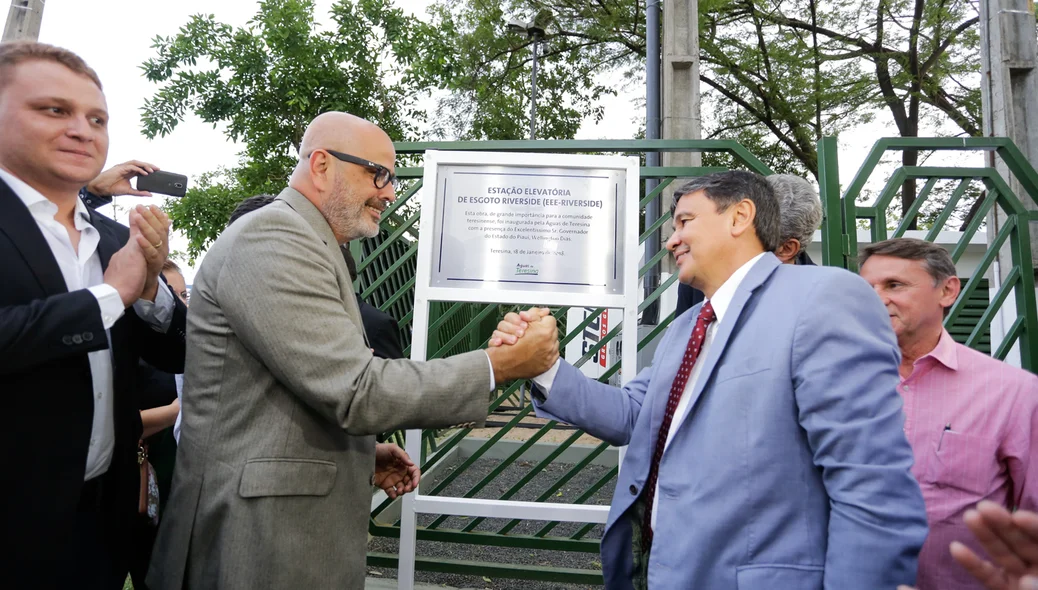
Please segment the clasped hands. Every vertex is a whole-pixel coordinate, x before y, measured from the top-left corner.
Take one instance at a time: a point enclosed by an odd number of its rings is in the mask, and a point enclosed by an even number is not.
[[[532,378],[549,370],[559,358],[559,347],[557,326],[555,319],[547,308],[532,308],[523,312],[507,314],[499,324],[489,341],[487,352],[493,366],[495,382],[501,384],[514,379]]]
[[[127,308],[139,299],[155,300],[159,281],[158,277],[169,251],[168,241],[169,237],[170,221],[168,217],[159,207],[152,205],[137,205],[129,214],[130,238],[126,244],[112,256],[104,275],[104,282],[116,288],[124,304]]]
[[[954,559],[988,590],[1038,590],[1038,514],[1023,509],[1012,514],[1004,508],[990,501],[981,501],[975,510],[968,510],[964,516],[964,521],[993,562],[986,561],[960,542],[952,542],[949,549]],[[898,590],[913,590],[907,586],[901,586]]]

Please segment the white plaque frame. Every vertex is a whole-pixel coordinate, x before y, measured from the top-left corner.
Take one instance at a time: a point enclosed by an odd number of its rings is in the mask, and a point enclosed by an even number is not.
[[[527,305],[618,308],[623,309],[622,351],[637,351],[638,285],[639,253],[639,159],[633,156],[446,151],[428,150],[425,154],[423,185],[421,192],[422,211],[415,291],[411,360],[427,360],[429,305],[433,301],[500,303]],[[625,192],[622,205],[617,207],[615,215],[624,219],[622,235],[615,241],[622,246],[623,273],[621,293],[574,293],[562,291],[535,292],[511,288],[505,283],[490,283],[479,289],[432,286],[433,239],[426,238],[438,231],[435,222],[438,213],[437,190],[441,175],[441,166],[453,164],[481,166],[620,171],[624,173]],[[416,546],[417,514],[422,513],[576,522],[605,524],[608,516],[609,506],[507,501],[422,495],[422,483],[415,492],[405,495],[402,502],[398,570],[398,589],[412,590],[414,585]],[[413,459],[421,456],[421,430],[407,430],[406,435],[406,450]],[[628,353],[621,358],[622,379],[625,383],[636,375],[638,355]]]

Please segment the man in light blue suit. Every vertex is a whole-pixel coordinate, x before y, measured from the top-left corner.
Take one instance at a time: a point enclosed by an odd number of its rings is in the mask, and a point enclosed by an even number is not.
[[[675,232],[666,245],[676,258],[680,281],[702,290],[709,299],[676,319],[662,338],[652,364],[621,389],[589,379],[564,361],[534,380],[537,415],[574,424],[615,445],[627,445],[601,547],[607,589],[697,590],[890,590],[915,580],[917,555],[927,533],[926,514],[919,487],[910,472],[912,453],[904,435],[901,399],[897,393],[899,350],[885,309],[866,281],[842,269],[781,265],[772,252],[779,239],[779,204],[763,177],[736,170],[692,180],[677,191],[672,212]],[[531,321],[554,321],[543,308],[505,316],[491,344],[509,345],[520,338]]]

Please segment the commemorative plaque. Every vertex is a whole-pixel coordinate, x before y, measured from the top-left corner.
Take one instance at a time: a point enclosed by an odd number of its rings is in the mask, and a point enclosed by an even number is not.
[[[432,287],[479,289],[495,286],[524,291],[615,294],[623,293],[626,184],[626,170],[603,168],[572,169],[543,166],[490,166],[449,164],[440,166],[437,182],[431,279]]]

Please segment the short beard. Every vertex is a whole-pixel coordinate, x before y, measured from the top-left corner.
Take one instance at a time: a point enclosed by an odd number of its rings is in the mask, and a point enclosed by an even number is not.
[[[356,205],[360,199],[352,189],[346,186],[337,186],[333,192],[323,203],[319,210],[325,218],[334,233],[339,244],[344,244],[355,239],[375,237],[380,232],[377,224],[372,231],[367,226],[366,220],[361,216],[366,215],[365,207],[369,202]]]

